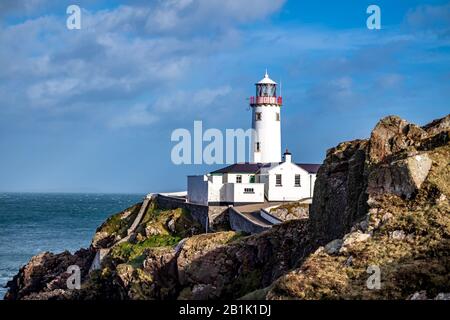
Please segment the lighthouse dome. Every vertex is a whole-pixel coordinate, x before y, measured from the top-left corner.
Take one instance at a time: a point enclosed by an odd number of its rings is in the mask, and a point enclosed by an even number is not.
[[[271,79],[270,78],[268,74],[267,69],[264,77],[264,78],[257,83],[256,82],[257,86],[259,84],[271,84],[276,85],[277,83]]]

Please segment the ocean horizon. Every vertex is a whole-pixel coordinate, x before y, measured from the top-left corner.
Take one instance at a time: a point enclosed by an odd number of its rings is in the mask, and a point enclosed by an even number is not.
[[[32,256],[46,251],[57,253],[67,250],[73,253],[81,248],[88,248],[92,238],[98,226],[108,217],[142,200],[145,194],[107,193],[81,193],[51,192],[47,193],[31,192],[0,192],[0,300],[4,297],[7,290],[4,286],[18,272],[21,267],[27,263]]]

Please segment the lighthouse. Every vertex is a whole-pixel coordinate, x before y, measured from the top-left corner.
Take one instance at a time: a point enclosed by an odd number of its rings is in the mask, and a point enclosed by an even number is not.
[[[277,95],[277,83],[270,78],[266,70],[264,78],[260,81],[256,83],[256,96],[250,98],[250,105],[252,109],[252,129],[253,129],[251,154],[253,163],[276,163],[281,162],[281,115],[282,97]]]
[[[277,92],[277,83],[271,79],[266,71],[263,79],[256,83],[256,95],[249,98],[252,111],[252,129],[250,162],[242,162],[231,164],[226,167],[198,176],[188,176],[186,202],[210,206],[217,206],[221,207],[231,205],[236,207],[240,205],[258,203],[264,204],[260,208],[271,207],[266,202],[277,202],[296,201],[308,199],[312,199],[316,177],[320,164],[298,163],[294,162],[292,155],[287,149],[284,155],[284,160],[281,159],[281,112],[282,100],[281,93]],[[253,225],[251,217],[245,224]],[[258,221],[266,221],[262,215]],[[242,214],[239,219],[243,218],[246,214]],[[267,220],[268,225],[274,222]]]

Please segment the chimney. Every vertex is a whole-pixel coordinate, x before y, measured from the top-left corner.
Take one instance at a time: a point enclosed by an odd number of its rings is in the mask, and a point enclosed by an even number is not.
[[[284,162],[286,162],[291,163],[292,161],[292,155],[287,148],[284,154]]]

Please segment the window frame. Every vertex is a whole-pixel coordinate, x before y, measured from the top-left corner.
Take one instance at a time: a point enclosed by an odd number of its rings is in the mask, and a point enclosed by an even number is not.
[[[278,187],[282,187],[282,174],[275,174],[275,186]]]
[[[253,194],[255,193],[254,188],[244,188],[244,194]]]
[[[301,187],[301,175],[299,174],[295,174],[294,181],[294,186],[297,187]],[[297,177],[298,179],[298,184],[297,181]]]

